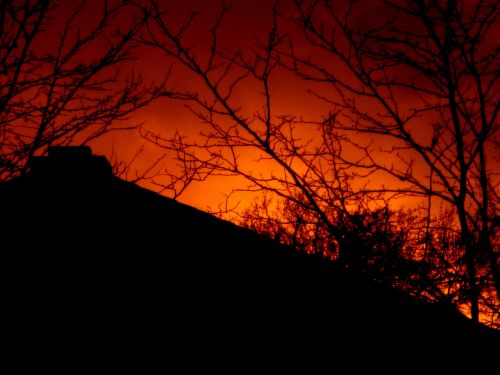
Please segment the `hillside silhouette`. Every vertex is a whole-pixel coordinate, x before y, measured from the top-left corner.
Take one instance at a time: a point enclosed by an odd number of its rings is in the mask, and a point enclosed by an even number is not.
[[[339,348],[356,353],[406,351],[413,356],[411,348],[425,348],[426,354],[440,355],[429,348],[464,350],[484,344],[498,345],[499,333],[476,325],[449,306],[421,301],[386,286],[372,282],[364,276],[338,269],[334,263],[318,257],[297,252],[248,230],[115,177],[106,158],[93,155],[88,147],[55,147],[49,149],[48,156],[36,158],[30,173],[0,185],[0,204],[2,208],[2,248],[10,312],[20,343],[29,335],[31,344],[43,350],[54,340],[59,344],[57,351],[69,356],[84,352],[88,358],[115,353],[153,356],[166,354],[223,362],[233,360],[243,367],[279,352],[289,359],[307,353],[338,361]]]

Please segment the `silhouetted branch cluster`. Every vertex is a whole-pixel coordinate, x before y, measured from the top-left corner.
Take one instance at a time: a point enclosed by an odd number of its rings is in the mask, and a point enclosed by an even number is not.
[[[364,157],[361,163],[358,158],[350,165],[383,172],[403,182],[397,190],[418,195],[435,197],[446,202],[455,209],[462,242],[473,319],[478,319],[479,280],[485,265],[500,295],[499,255],[493,246],[495,231],[493,220],[498,211],[498,178],[493,171],[494,143],[489,141],[497,136],[499,127],[497,118],[500,107],[498,100],[498,50],[487,44],[498,18],[499,8],[498,1],[478,1],[471,3],[460,1],[439,2],[414,0],[409,2],[385,1],[386,16],[380,19],[368,20],[362,25],[356,18],[366,15],[358,3],[350,3],[344,10],[331,2],[296,2],[299,14],[297,21],[309,43],[330,55],[329,65],[316,63],[291,50],[289,68],[306,80],[328,84],[337,94],[327,98],[317,95],[319,99],[328,101],[341,115],[335,128],[342,134],[364,134],[389,140],[391,145],[385,149],[356,141],[355,147]],[[334,60],[346,68],[346,78],[339,77],[332,69]],[[429,173],[420,173],[420,168],[427,168]]]
[[[1,0],[0,8],[0,179],[5,180],[18,175],[29,168],[34,155],[44,153],[48,145],[84,144],[112,130],[130,129],[133,125],[117,125],[117,120],[126,120],[132,112],[150,102],[158,94],[155,86],[146,87],[140,76],[132,72],[125,72],[121,67],[133,59],[133,50],[137,45],[133,40],[145,23],[143,15],[138,13],[129,1],[107,2],[99,3],[100,9],[91,9],[85,1],[73,5],[59,4],[49,0],[31,2]]]
[[[299,250],[327,257],[353,272],[367,274],[371,279],[384,283],[389,283],[417,297],[453,304],[464,308],[464,312],[469,313],[465,305],[468,300],[468,287],[463,260],[464,252],[460,231],[453,228],[453,214],[451,210],[441,212],[432,218],[430,225],[422,209],[392,210],[388,207],[378,209],[353,212],[349,220],[332,220],[335,224],[339,236],[333,237],[330,230],[312,213],[289,201],[277,201],[269,194],[265,194],[253,202],[251,206],[239,214],[240,224],[282,243],[292,246]],[[478,280],[482,292],[479,302],[483,321],[493,327],[499,328],[500,309],[495,296],[494,286],[488,272],[482,272]]]
[[[410,274],[428,284],[423,290],[451,300],[458,305],[468,305],[473,319],[479,320],[479,311],[487,299],[498,312],[500,289],[499,254],[496,242],[498,227],[498,175],[495,171],[495,153],[498,149],[498,51],[491,43],[498,20],[499,3],[493,0],[437,2],[424,0],[363,2],[297,0],[281,3],[282,7],[294,5],[285,18],[280,15],[280,2],[275,5],[269,33],[255,48],[246,50],[221,45],[219,34],[230,11],[225,5],[207,32],[209,43],[202,45],[193,42],[192,33],[199,14],[191,14],[183,23],[161,8],[160,2],[154,1],[147,34],[142,35],[142,43],[163,52],[167,61],[192,74],[197,87],[171,88],[163,93],[164,97],[183,101],[203,125],[198,138],[192,140],[177,132],[174,136],[148,133],[144,136],[178,161],[179,172],[166,171],[171,181],[163,184],[177,197],[191,182],[202,181],[213,175],[242,176],[248,181],[246,191],[271,193],[293,208],[295,219],[283,211],[273,218],[267,210],[255,210],[252,215],[262,215],[260,224],[253,217],[252,226],[265,225],[272,236],[288,236],[285,242],[312,249],[321,237],[327,253],[351,265],[366,251],[384,271],[394,268],[390,262],[408,259],[411,265],[398,264],[399,274],[404,267],[414,267]],[[272,79],[277,73],[294,75],[294,86],[300,81],[328,112],[308,119],[298,114],[279,113]],[[395,218],[385,211],[392,198],[419,198],[428,205],[418,227],[426,237],[416,236],[430,255],[425,267],[414,262],[421,257],[421,247],[408,246],[414,239],[402,237],[408,226],[383,226]],[[454,213],[443,234],[432,219],[434,201],[444,205]],[[248,103],[241,99],[250,88],[258,93]],[[377,18],[370,10],[377,6]],[[289,32],[280,32],[282,24]]]

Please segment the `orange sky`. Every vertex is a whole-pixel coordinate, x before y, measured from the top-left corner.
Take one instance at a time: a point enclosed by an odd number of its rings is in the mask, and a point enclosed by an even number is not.
[[[265,40],[272,25],[272,6],[275,0],[227,0],[231,7],[221,27],[219,43],[224,48],[251,51],[259,41]],[[319,100],[307,92],[312,89],[327,96],[335,95],[330,87],[306,83],[288,71],[281,70],[271,77],[270,86],[273,111],[275,115],[286,114],[320,122],[331,110],[330,104]],[[185,103],[166,98],[160,98],[137,112],[121,125],[141,124],[142,132],[149,131],[167,137],[178,131],[194,140],[204,127],[196,117],[185,108]],[[166,0],[160,2],[167,12],[167,17],[172,24],[181,24],[194,9],[200,11],[200,15],[186,36],[186,43],[191,44],[199,59],[206,59],[209,49],[209,32],[220,8],[221,0]],[[162,156],[164,151],[141,138],[138,131],[112,132],[90,143],[95,154],[103,154],[109,158],[127,162],[142,148],[142,153],[131,168],[143,171]],[[179,197],[180,201],[204,210],[217,210],[219,204],[223,204],[227,195],[234,189],[245,188],[248,183],[240,177],[212,177],[201,183],[194,183]],[[150,48],[140,47],[135,52],[137,59],[122,68],[142,74],[146,82],[162,81],[172,64],[163,54]],[[265,102],[261,86],[256,85],[254,80],[248,79],[234,93],[232,104],[241,107],[245,116],[252,117],[255,113],[263,110]],[[203,84],[184,68],[175,65],[168,81],[169,87],[204,92]],[[61,6],[54,15],[55,22],[45,34],[45,40],[37,46],[43,50],[50,50],[58,36],[60,23],[70,13],[75,1],[61,1]],[[270,161],[255,163],[256,153],[242,151],[243,167],[254,172],[259,172],[279,174],[283,171]],[[304,55],[309,55],[321,62],[327,57],[322,53],[311,49],[292,28],[290,23],[282,22],[282,33],[294,32],[295,46]],[[102,4],[102,0],[88,0],[79,24],[83,31],[94,22]],[[430,139],[429,127],[436,119],[426,118],[420,122],[413,122],[417,139]],[[245,209],[255,196],[249,193],[239,193],[232,197],[228,208],[238,205],[238,209]],[[370,0],[364,0],[364,14],[358,15],[360,21],[365,22],[376,18],[378,10]],[[396,92],[399,105],[407,109],[416,99],[406,92]],[[375,174],[372,182],[397,186],[398,182],[393,178]],[[175,170],[175,161],[167,157],[159,167]],[[305,139],[318,134],[305,127],[298,132]],[[406,208],[418,205],[416,200],[405,199],[398,202]],[[340,65],[332,67],[338,75],[348,77],[345,67]],[[417,164],[415,173],[425,176],[429,167],[422,168],[422,164]],[[392,145],[386,140],[377,138],[376,143],[380,148]],[[153,190],[159,189],[146,180],[140,184]],[[370,107],[371,103],[361,100],[360,105]],[[367,141],[361,135],[357,141]],[[282,8],[282,12],[286,15],[288,9]],[[134,178],[133,169],[130,178]],[[378,111],[374,105],[373,112]]]
[[[265,40],[272,24],[272,8],[273,0],[234,0],[229,2],[230,8],[220,34],[220,44],[231,48],[253,48],[259,40]],[[194,136],[202,129],[199,120],[185,108],[185,104],[167,99],[160,99],[137,113],[131,121],[143,123],[143,129],[167,135],[178,129],[184,134]],[[306,94],[307,90],[298,79],[286,72],[274,76],[272,81],[273,103],[276,113],[292,113],[306,116],[317,115],[326,111],[326,107],[320,109],[316,100]],[[200,11],[199,22],[195,24],[187,39],[196,43],[200,56],[207,52],[207,33],[219,11],[221,2],[217,0],[190,0],[179,2],[161,2],[165,9],[170,9],[174,17],[170,18],[174,23],[184,18],[193,10]],[[225,194],[229,194],[233,188],[245,187],[247,183],[240,178],[213,177],[204,182],[192,184],[178,200],[205,210],[210,207],[215,210],[219,204],[225,201]],[[93,143],[95,151],[109,156],[110,145],[114,148],[119,158],[127,160],[133,156],[138,149],[144,146],[144,152],[135,165],[139,169],[147,167],[151,161],[162,155],[162,151],[133,134],[124,134],[113,133]],[[140,58],[134,65],[134,69],[140,69],[146,79],[156,79],[163,76],[170,64],[161,53],[150,49],[140,49]],[[236,93],[236,98],[250,115],[257,110],[261,110],[264,103],[260,87],[255,87],[254,82],[244,85],[242,90]],[[181,68],[169,77],[169,85],[176,87],[195,87],[199,83]],[[247,204],[250,198],[241,195],[234,200],[234,204],[243,199],[242,205]],[[144,186],[157,189],[146,182]]]
[[[221,46],[233,49],[251,50],[259,40],[265,40],[272,24],[272,8],[273,0],[233,0],[228,3],[232,6],[221,27],[220,38]],[[331,110],[329,105],[316,99],[306,92],[313,87],[327,95],[331,94],[328,88],[315,87],[305,83],[289,73],[281,71],[273,76],[270,83],[273,109],[275,114],[291,114],[310,119],[319,120]],[[193,138],[203,127],[198,119],[186,109],[183,103],[165,98],[161,98],[136,113],[125,125],[138,123],[142,123],[143,130],[169,136],[176,130]],[[218,0],[184,0],[182,1],[161,1],[163,9],[167,10],[168,18],[173,24],[179,24],[194,10],[200,11],[200,15],[185,39],[194,45],[196,52],[202,59],[208,54],[209,32],[222,3]],[[110,157],[112,149],[119,160],[130,160],[140,148],[144,146],[144,151],[133,166],[141,171],[162,155],[162,150],[141,139],[137,131],[126,133],[112,133],[93,142],[94,152]],[[202,209],[215,208],[233,188],[243,187],[247,184],[240,178],[230,178],[214,177],[205,182],[192,184],[180,198],[181,201]],[[136,51],[137,59],[126,67],[141,73],[146,81],[162,80],[171,63],[160,53],[152,49],[142,47]],[[250,116],[263,108],[264,102],[261,87],[250,80],[235,93],[235,101]],[[186,70],[176,66],[168,82],[170,87],[185,88],[203,91],[202,85]],[[100,0],[90,0],[82,21],[83,29],[86,22],[92,23],[92,12],[100,11]],[[247,166],[254,169],[269,168],[269,163],[251,164],[252,155],[246,155]],[[365,14],[359,16],[362,20],[369,19],[366,15],[375,16],[378,8],[365,8]],[[402,105],[410,105],[412,98],[401,92],[398,99]],[[70,10],[73,2],[62,2],[63,6],[58,10],[63,16]],[[296,46],[305,54],[309,53],[307,45],[299,38]],[[249,197],[240,195],[233,200],[234,205],[239,200],[243,200],[242,205],[248,204]],[[165,159],[164,167],[172,167],[172,159]],[[315,51],[313,57],[320,60],[325,57]],[[337,71],[343,75],[343,67],[337,66]],[[422,131],[419,136],[425,138],[429,135]],[[144,182],[144,186],[155,189],[152,185]],[[282,7],[282,12],[286,14],[288,9]],[[288,26],[284,26],[283,32],[288,32]],[[46,42],[51,44],[50,37]],[[371,4],[367,0],[365,6]]]

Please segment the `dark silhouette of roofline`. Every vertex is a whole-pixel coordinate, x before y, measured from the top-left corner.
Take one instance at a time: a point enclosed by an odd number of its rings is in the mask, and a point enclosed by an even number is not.
[[[79,347],[101,344],[105,333],[115,349],[126,351],[132,346],[136,352],[153,351],[152,340],[161,332],[162,337],[175,338],[174,352],[181,354],[218,356],[214,343],[217,339],[229,356],[244,355],[240,361],[251,361],[252,348],[258,345],[265,351],[284,350],[289,359],[307,353],[310,348],[303,343],[315,343],[317,350],[332,361],[343,361],[336,353],[344,346],[354,347],[363,356],[376,353],[381,360],[391,361],[380,342],[392,343],[389,350],[408,359],[424,346],[431,357],[440,350],[472,353],[472,349],[499,343],[499,333],[474,324],[449,306],[424,302],[385,285],[374,283],[365,276],[344,271],[327,259],[298,252],[246,229],[113,176],[110,165],[105,158],[93,155],[88,147],[51,148],[45,157],[37,158],[30,173],[0,185],[0,204],[2,208],[3,250],[10,303],[17,311],[10,319],[24,321],[26,333],[42,331],[48,326],[59,335],[69,330],[68,342]],[[203,343],[203,349],[192,346],[197,342]]]

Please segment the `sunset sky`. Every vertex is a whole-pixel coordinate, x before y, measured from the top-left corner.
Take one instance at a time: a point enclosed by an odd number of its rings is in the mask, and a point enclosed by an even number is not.
[[[223,218],[239,220],[238,215],[265,193],[290,204],[281,213],[271,210],[276,200],[264,208],[290,232],[294,247],[300,225],[309,241],[327,237],[325,248],[339,258],[341,243],[353,227],[372,239],[374,226],[364,220],[379,222],[377,208],[402,208],[404,212],[390,212],[385,231],[402,231],[401,259],[422,262],[424,250],[429,266],[439,263],[453,279],[455,304],[470,296],[471,316],[478,319],[481,292],[485,302],[500,293],[498,233],[500,171],[498,43],[500,10],[498,0],[374,0],[146,0],[16,1],[0,3],[0,182],[8,181],[31,171],[38,156],[47,154],[50,146],[90,145],[94,153],[109,158],[122,178],[211,213],[235,209]],[[379,243],[366,248],[390,250]],[[256,220],[267,225],[265,217],[256,215]],[[490,314],[497,320],[498,311]]]
[[[192,140],[199,139],[198,133],[207,129],[187,108],[185,103],[163,96],[135,113],[122,126],[141,124],[140,131],[114,132],[94,141],[92,145],[95,152],[111,157],[112,151],[115,159],[126,162],[132,159],[139,149],[144,149],[131,167],[142,172],[164,154],[163,150],[149,143],[138,134],[150,132],[163,137],[170,137],[176,131]],[[252,56],[260,45],[266,42],[273,25],[273,0],[232,0],[227,2],[229,8],[220,26],[217,36],[220,50],[241,51],[244,56]],[[304,81],[285,69],[277,67],[270,77],[269,86],[273,116],[287,115],[308,121],[319,122],[324,121],[332,110],[332,105],[311,95],[310,91],[329,98],[336,95],[329,86]],[[166,22],[174,29],[178,29],[194,11],[198,14],[183,36],[183,42],[190,46],[201,63],[209,57],[211,37],[210,31],[216,21],[222,7],[222,2],[218,0],[187,0],[183,1],[159,1]],[[136,58],[122,67],[125,74],[132,72],[142,76],[146,84],[157,84],[167,77],[166,90],[184,90],[206,94],[206,89],[202,81],[156,48],[140,46],[134,52]],[[329,56],[317,48],[311,47],[291,18],[295,15],[290,1],[281,1],[279,7],[278,31],[284,38],[282,44],[286,46],[293,39],[294,50],[302,57],[324,64],[333,72],[349,82],[350,78],[345,66],[335,61],[329,62]],[[202,209],[216,208],[233,189],[243,188],[248,184],[240,177],[212,177],[201,183],[194,183],[178,198],[182,201]],[[250,76],[235,89],[230,103],[236,108],[241,107],[241,114],[249,119],[265,112],[266,99],[263,93],[263,87]],[[50,46],[57,41],[62,23],[75,8],[76,1],[63,2],[54,12],[55,23],[48,27],[44,35],[44,43],[38,44],[39,48],[50,50]],[[241,150],[242,164],[247,170],[281,174],[281,170],[272,162],[254,162],[260,156],[253,151]],[[78,22],[81,34],[91,25],[102,11],[102,2],[98,0],[86,1]],[[434,114],[413,122],[412,129],[415,137],[424,143],[430,142],[432,125],[440,121]],[[361,10],[352,16],[358,23],[367,26],[377,22],[379,9],[374,1],[364,1]],[[408,110],[417,98],[406,90],[396,91],[399,108],[403,111]],[[296,130],[303,140],[310,138],[313,145],[318,136],[313,126],[304,125]],[[358,135],[354,141],[368,142],[372,139],[379,148],[393,147],[393,143],[384,139]],[[168,154],[153,172],[161,173],[164,168],[175,173],[176,163]],[[125,27],[137,13],[132,11],[120,16],[116,26]],[[398,184],[397,180],[375,174],[370,177],[371,183],[376,182]],[[239,194],[232,200],[233,205],[242,200],[243,207],[251,199],[249,194]],[[361,101],[361,106],[376,114],[381,108],[368,101]],[[425,176],[428,170],[416,162],[415,173]],[[143,185],[156,191],[160,188],[144,180]],[[354,158],[356,150],[344,150]],[[339,9],[343,9],[348,2],[340,2]],[[400,76],[404,76],[406,71],[396,71]],[[157,177],[155,181],[162,183],[162,179]],[[91,56],[93,52],[86,51],[87,56]]]
[[[267,39],[273,23],[272,9],[274,0],[233,0],[228,2],[230,7],[222,23],[218,36],[220,45],[231,50],[241,49],[245,53],[252,52]],[[310,120],[321,121],[329,112],[330,106],[311,95],[308,91],[315,87],[283,69],[277,69],[271,79],[270,85],[274,115],[292,115]],[[184,103],[166,98],[160,98],[134,115],[130,122],[142,123],[142,131],[149,131],[166,136],[170,135],[176,130],[187,136],[194,137],[204,129],[199,120],[187,110]],[[167,12],[167,19],[175,24],[185,20],[195,10],[199,15],[185,37],[193,45],[197,55],[206,59],[210,41],[209,32],[221,9],[221,2],[217,0],[189,0],[180,2],[159,2]],[[137,51],[138,59],[129,65],[135,70],[141,73],[147,81],[161,80],[173,65],[173,70],[169,73],[168,86],[191,90],[203,90],[203,83],[177,64],[171,65],[172,61],[163,54],[151,48],[140,47]],[[162,150],[146,142],[134,132],[113,133],[95,141],[93,145],[96,152],[109,155],[112,146],[119,160],[130,160],[138,149],[144,146],[144,151],[133,166],[139,170],[146,168],[163,154]],[[178,199],[202,209],[216,208],[234,188],[244,188],[248,184],[240,177],[211,177],[202,183],[193,183]],[[263,110],[265,103],[262,87],[250,78],[244,82],[235,93],[235,99],[245,113],[250,117]],[[292,33],[297,36],[295,43],[304,55],[310,54],[319,58],[323,57],[301,39],[291,21],[280,19],[279,24],[283,34]],[[273,163],[254,163],[256,155],[246,155],[247,166],[255,170],[272,167]],[[240,207],[247,205],[254,196],[240,193],[234,196],[231,203],[236,204],[241,201]],[[286,4],[279,8],[283,16],[288,16],[291,11]],[[166,158],[163,165],[172,171],[173,160]],[[143,185],[155,190],[159,188],[145,181]],[[317,90],[328,95],[328,90],[317,86]],[[305,137],[312,136],[306,132]]]
[[[221,45],[231,49],[251,50],[264,40],[265,41],[272,26],[272,8],[274,0],[233,0],[228,2],[230,8],[222,24],[219,36]],[[185,103],[162,97],[137,113],[130,121],[143,123],[143,129],[168,136],[176,129],[185,135],[196,136],[203,128],[198,119],[185,108]],[[281,71],[274,75],[271,83],[274,109],[276,114],[289,114],[319,119],[328,111],[328,107],[307,93],[308,87],[291,73]],[[197,53],[204,58],[208,52],[209,32],[221,9],[221,2],[217,0],[190,0],[179,2],[160,2],[164,7],[172,13],[171,19],[174,23],[186,19],[194,10],[201,13],[188,34],[189,40],[194,42]],[[162,155],[162,150],[147,143],[135,132],[130,133],[113,133],[93,142],[95,152],[109,155],[111,146],[119,159],[129,160],[143,145],[145,149],[134,165],[140,171]],[[217,210],[217,205],[225,201],[225,194],[229,194],[233,188],[244,187],[247,183],[240,178],[212,177],[205,182],[192,184],[178,200],[203,209],[212,208]],[[141,47],[136,54],[140,57],[132,64],[134,69],[141,72],[146,80],[157,80],[166,75],[171,63],[164,55],[152,49]],[[264,101],[261,87],[256,87],[255,83],[249,79],[235,95],[249,116],[263,109]],[[203,84],[176,64],[168,80],[169,86],[179,88],[199,89]],[[246,205],[251,198],[248,194],[240,194],[232,203],[242,200],[241,205]],[[144,186],[157,190],[156,186],[143,182]],[[164,166],[168,168],[172,161],[167,159]],[[265,163],[260,163],[257,168],[266,168]],[[287,8],[281,10],[286,14]]]
[[[229,2],[231,8],[225,20],[221,34],[221,42],[233,47],[252,48],[260,38],[265,38],[272,23],[272,0],[234,0]],[[202,128],[197,118],[186,109],[184,103],[165,98],[161,98],[140,111],[130,119],[130,123],[142,123],[143,129],[157,133],[168,135],[177,129],[184,134],[195,136]],[[101,153],[110,156],[110,148],[113,147],[119,160],[130,160],[140,148],[144,146],[144,151],[138,159],[133,168],[141,169],[146,168],[164,152],[140,138],[139,132],[113,133],[95,141],[92,145],[96,153]],[[193,11],[200,11],[199,21],[193,25],[190,35],[196,42],[202,56],[207,53],[206,45],[208,31],[221,9],[221,2],[217,0],[189,0],[178,2],[161,2],[171,12],[173,21],[186,19]],[[240,179],[212,178],[205,182],[193,184],[179,199],[184,202],[205,210],[209,206],[216,208],[218,204],[224,200],[223,194],[229,193],[235,184],[241,183]],[[149,48],[141,48],[137,51],[138,59],[130,65],[149,81],[162,79],[166,75],[171,63],[160,53]],[[277,90],[276,98],[285,109],[292,108],[306,114],[311,106],[304,94],[304,88],[289,84],[282,90]],[[194,78],[177,67],[169,77],[169,85],[176,87],[191,87],[197,84]],[[248,91],[240,94],[242,103],[251,110],[257,110],[260,104],[258,100],[259,93],[250,87]],[[165,160],[165,167],[171,167],[172,160]],[[159,188],[145,182],[144,185],[155,190]],[[282,85],[277,81],[275,86],[278,88]]]

